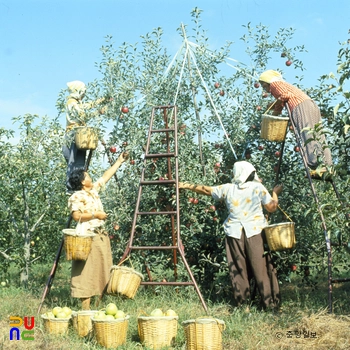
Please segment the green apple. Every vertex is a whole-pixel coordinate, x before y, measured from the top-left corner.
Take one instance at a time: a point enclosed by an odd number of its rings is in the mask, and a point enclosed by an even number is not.
[[[164,316],[163,311],[161,309],[157,308],[153,310],[150,315],[152,316],[159,317]]]
[[[53,312],[54,316],[57,316],[58,313],[62,311],[62,308],[58,306],[56,308],[55,306],[52,310],[52,314]]]
[[[169,309],[165,312],[165,316],[177,316],[177,314],[174,310],[170,309]]]
[[[114,316],[116,313],[118,309],[116,305],[113,303],[111,303],[106,306],[105,311],[106,315],[110,315]]]
[[[6,286],[6,282],[4,281],[2,281],[1,284],[2,287],[5,287]]]
[[[107,320],[114,320],[115,319],[113,315],[107,314],[104,319]]]
[[[103,319],[107,316],[106,315],[104,311],[99,311],[95,313],[93,317],[95,319]]]
[[[114,317],[117,319],[118,318],[124,318],[125,317],[125,313],[121,310],[118,310],[115,315]]]
[[[68,307],[66,306],[62,308],[62,310],[67,316],[68,317],[72,314],[72,310]]]
[[[47,312],[46,315],[48,318],[55,318],[55,315],[51,312]]]
[[[70,316],[67,316],[65,312],[61,311],[56,314],[56,318],[62,319],[63,318],[67,318]]]

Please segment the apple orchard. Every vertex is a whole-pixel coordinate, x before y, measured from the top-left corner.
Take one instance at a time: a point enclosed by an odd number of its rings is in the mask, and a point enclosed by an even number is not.
[[[302,60],[307,48],[302,45],[290,46],[294,31],[283,28],[271,34],[267,26],[246,24],[245,34],[241,39],[245,46],[242,62],[235,62],[236,69],[229,68],[226,64],[234,44],[226,42],[219,50],[209,50],[210,40],[201,26],[200,10],[196,9],[192,12],[193,30],[185,33],[179,29],[179,33],[195,59],[184,59],[184,51],[179,52],[179,64],[171,64],[172,59],[163,43],[161,27],[142,36],[139,44],[124,43],[116,48],[110,35],[101,48],[102,59],[97,65],[96,80],[88,84],[86,101],[105,97],[105,114],[91,117],[88,124],[98,128],[101,142],[92,157],[89,173],[96,180],[111,161],[115,161],[120,152],[128,150],[130,157],[116,175],[116,182],[112,178],[102,195],[102,201],[108,216],[106,226],[111,238],[115,264],[121,258],[130,235],[137,195],[152,107],[171,104],[176,100],[178,119],[179,175],[181,181],[217,185],[231,181],[232,168],[235,161],[245,159],[253,163],[264,185],[271,190],[274,184],[276,165],[281,156],[280,143],[266,141],[260,138],[260,125],[262,115],[273,98],[264,92],[257,81],[257,75],[267,69],[278,69],[313,98],[322,111],[323,125],[337,170],[336,181],[339,192],[345,196],[349,191],[349,91],[350,63],[349,43],[340,44],[339,52],[328,53],[329,59],[334,61],[334,73],[320,71],[320,78],[311,86],[303,86],[304,67]],[[4,288],[9,284],[31,286],[30,269],[35,264],[52,264],[69,215],[65,190],[66,165],[61,152],[65,125],[61,125],[56,117],[25,114],[14,119],[21,133],[18,141],[11,130],[0,128],[0,159],[1,165],[0,210],[0,280]],[[292,274],[302,274],[306,283],[316,285],[327,268],[327,253],[321,223],[292,130],[288,130],[279,177],[285,188],[280,198],[280,205],[295,223],[297,244],[294,250],[272,254],[281,283],[288,283]],[[222,225],[227,214],[222,204],[213,202],[212,198],[180,191],[181,235],[187,260],[205,297],[212,300],[229,298],[230,294]],[[319,181],[314,184],[322,206],[331,240],[349,241],[349,230],[345,215],[348,211],[337,200],[329,183]],[[132,252],[132,261],[135,268],[143,273],[146,265],[155,281],[173,281],[172,253],[164,250]],[[168,220],[158,217],[136,227],[135,245],[171,245],[171,234]],[[162,211],[173,206],[175,200],[172,188],[160,187],[143,193],[142,207],[147,211]],[[147,166],[147,176],[153,180],[166,179],[167,165],[162,159],[156,159]],[[349,270],[349,257],[340,249],[333,249],[333,265],[337,271]],[[270,216],[271,223],[283,222],[287,220],[283,212],[278,211]],[[57,110],[63,114],[66,91],[58,93]],[[180,260],[178,266],[178,280],[189,280]],[[160,135],[152,144],[157,152],[164,144]],[[11,266],[18,272],[17,277],[8,273]],[[225,128],[229,143],[221,126]],[[339,33],[340,39],[345,33]]]

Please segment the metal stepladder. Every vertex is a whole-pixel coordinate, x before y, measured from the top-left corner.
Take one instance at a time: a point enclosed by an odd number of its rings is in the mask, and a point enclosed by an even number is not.
[[[172,251],[172,258],[174,266],[174,272],[175,282],[166,281],[158,282],[152,281],[152,277],[149,269],[146,264],[146,270],[148,275],[149,281],[142,281],[141,285],[155,285],[186,286],[193,285],[206,312],[208,310],[191,270],[185,257],[184,248],[180,236],[180,214],[178,181],[179,183],[178,144],[177,115],[177,107],[168,105],[170,106],[163,106],[153,107],[143,161],[144,162],[138,189],[138,193],[129,242],[119,263],[124,261],[130,255],[133,250],[153,250]],[[138,220],[150,218],[155,216],[161,216],[170,218],[172,244],[168,245],[164,244],[160,245],[135,245],[134,242],[138,225]],[[161,186],[170,187],[175,190],[175,200],[171,205],[167,205],[164,211],[149,210],[147,211],[142,208],[142,202],[141,198],[147,188],[159,187]],[[148,177],[146,171],[148,165],[152,165],[151,161],[157,161],[159,158],[167,161],[167,178],[161,178],[157,180],[147,180]],[[185,282],[177,281],[178,274],[177,273],[177,254],[179,254],[190,277],[191,281]],[[166,134],[162,139],[162,143],[166,148],[166,152],[162,153],[151,153],[151,145],[154,138]],[[153,129],[154,125],[160,125],[157,119],[162,113],[164,127]],[[173,112],[169,119],[169,111]]]
[[[332,289],[333,283],[339,283],[346,282],[350,281],[350,278],[336,278],[336,279],[332,277],[332,246],[337,246],[341,245],[349,247],[350,243],[340,243],[332,242],[328,234],[327,228],[324,216],[322,211],[320,202],[314,185],[312,180],[323,180],[331,183],[336,196],[341,205],[345,208],[345,204],[342,199],[336,187],[333,177],[323,179],[320,177],[311,175],[306,159],[306,156],[302,146],[303,146],[301,138],[297,131],[295,123],[292,118],[290,110],[287,104],[285,104],[287,109],[290,122],[293,128],[295,137],[300,150],[301,155],[303,163],[307,176],[313,195],[322,223],[322,227],[325,240],[326,244],[328,265],[328,307],[329,313],[333,312],[332,292],[333,288]],[[278,164],[278,169],[275,182],[278,182],[279,171],[282,160],[283,152],[285,141],[283,141],[281,147],[281,153]],[[350,215],[346,214],[347,220],[350,220]],[[287,128],[286,131],[287,134]]]

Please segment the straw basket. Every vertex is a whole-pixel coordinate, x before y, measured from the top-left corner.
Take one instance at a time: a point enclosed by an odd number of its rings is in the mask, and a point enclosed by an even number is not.
[[[266,239],[269,247],[271,251],[279,251],[293,248],[296,242],[295,235],[295,228],[294,222],[284,222],[286,223],[281,223],[270,225],[264,228]]]
[[[42,321],[43,319],[45,331],[51,334],[62,335],[62,334],[66,334],[68,332],[69,324],[71,320],[71,316],[68,318],[50,318],[44,315],[41,315]]]
[[[138,332],[141,342],[146,346],[153,349],[159,349],[166,346],[171,346],[174,342],[177,334],[178,324],[178,316],[162,316],[158,317],[150,316],[138,316]]]
[[[126,339],[129,319],[129,315],[124,318],[117,319],[111,320],[105,320],[101,319],[95,320],[93,317],[92,320],[93,328],[96,339],[99,344],[107,348],[115,348],[121,345],[126,343]]]
[[[74,229],[63,229],[64,237],[64,247],[66,254],[66,260],[86,260],[91,250],[92,241],[95,234],[78,235]]]
[[[119,293],[124,295],[129,298],[133,299],[135,295],[143,277],[140,273],[131,268],[119,266],[112,266],[110,272],[110,276],[107,288],[107,294],[115,294]]]
[[[212,318],[199,318],[181,322],[184,329],[186,341],[186,350],[222,350],[222,332],[226,327],[224,321],[218,319]]]
[[[281,142],[284,141],[288,124],[289,118],[287,117],[279,117],[266,114],[263,114],[262,118],[261,129],[261,138],[271,141]]]
[[[84,311],[73,312],[72,315],[72,320],[73,328],[75,329],[79,336],[84,337],[92,333],[92,328],[93,330],[91,318],[93,317],[93,315],[98,311],[94,310],[82,310]]]
[[[81,126],[75,128],[75,142],[78,149],[87,150],[95,150],[98,144],[98,135],[97,130],[91,127]]]

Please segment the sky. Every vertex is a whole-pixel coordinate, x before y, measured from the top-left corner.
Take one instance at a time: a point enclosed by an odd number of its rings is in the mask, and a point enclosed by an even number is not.
[[[307,51],[302,58],[305,68],[303,85],[309,87],[317,84],[317,79],[322,75],[336,70],[337,54],[340,48],[339,42],[344,42],[349,38],[350,20],[350,0],[296,0],[292,1],[256,0],[68,0],[0,0],[0,127],[16,130],[11,118],[28,113],[55,118],[58,114],[55,105],[59,94],[69,81],[78,80],[88,83],[101,77],[94,63],[101,61],[100,47],[105,44],[105,36],[112,35],[116,49],[124,42],[133,44],[141,40],[140,36],[147,34],[157,27],[161,27],[164,33],[163,42],[169,53],[174,55],[180,47],[182,40],[177,30],[182,24],[192,28],[191,11],[196,7],[202,10],[201,21],[209,39],[209,44],[212,49],[219,49],[228,41],[233,41],[231,58],[241,57],[239,39],[245,32],[243,26],[249,22],[254,26],[258,24],[266,25],[271,33],[276,33],[279,28],[295,28],[293,45],[305,45]],[[59,119],[65,125],[64,114]],[[281,69],[286,68],[281,60]]]

